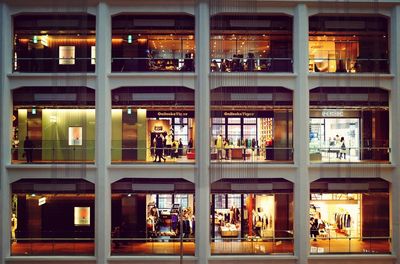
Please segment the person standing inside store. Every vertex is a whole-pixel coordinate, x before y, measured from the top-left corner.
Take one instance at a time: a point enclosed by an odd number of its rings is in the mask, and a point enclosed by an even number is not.
[[[339,159],[341,159],[344,154],[344,159],[346,159],[346,146],[344,141],[344,137],[341,137],[340,142],[340,154]]]
[[[27,135],[24,142],[24,152],[26,159],[27,163],[32,163],[33,149],[33,143],[29,138]]]
[[[161,161],[161,159],[163,159],[165,163],[166,159],[166,158],[163,157],[163,147],[164,149],[163,139],[158,133],[156,136],[156,137],[155,158],[153,162],[162,162]],[[157,160],[158,157],[158,161]]]
[[[339,148],[340,146],[340,138],[338,134],[335,136],[335,144],[336,148]],[[339,149],[336,153],[336,158],[339,158],[340,151]]]
[[[317,237],[318,234],[319,236],[318,227],[318,220],[317,218],[313,219],[315,218],[310,218],[310,235],[312,239],[314,237],[313,241],[317,241],[316,237]]]
[[[191,137],[190,140],[189,140],[187,148],[188,148],[187,151],[188,152],[192,152],[193,148],[193,140]]]

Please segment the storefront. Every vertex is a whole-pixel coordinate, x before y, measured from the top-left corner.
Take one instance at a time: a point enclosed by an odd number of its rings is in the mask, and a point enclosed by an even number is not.
[[[322,179],[311,183],[310,208],[310,224],[311,246],[311,253],[390,253],[390,220],[389,222],[390,208],[389,183],[380,179],[348,179],[344,180],[332,179]],[[329,245],[327,241],[331,242]]]
[[[377,88],[345,87],[319,87],[310,91],[310,161],[336,162],[340,161],[351,162],[356,162],[370,160],[387,162],[389,159],[389,114],[388,101],[389,93],[382,89]]]
[[[177,71],[194,72],[194,60],[195,50],[194,27],[195,21],[194,16],[180,13],[172,15],[164,14],[129,14],[125,13],[116,15],[112,17],[112,72],[125,72],[134,71],[138,72],[149,71]]]
[[[24,13],[13,16],[14,35],[13,41],[14,45],[14,59],[12,67],[13,71],[20,72],[94,72],[96,61],[96,38],[95,29],[96,19],[95,15],[75,13],[71,14],[49,13],[33,14]]]
[[[258,254],[265,254],[282,253],[289,254],[293,253],[292,237],[293,233],[293,184],[283,179],[273,179],[271,180],[222,180],[212,184],[211,207],[210,221],[211,225],[212,249],[212,254],[248,254],[251,252]],[[244,243],[234,252],[227,252],[224,249],[228,248],[231,243]],[[250,248],[246,245],[250,243],[258,244],[256,248]]]
[[[270,15],[252,14],[251,16],[244,14],[218,14],[211,17],[210,54],[210,72],[251,72],[255,71],[266,72],[292,72],[292,17],[280,14],[268,14]]]
[[[358,17],[354,15],[348,16],[336,17],[320,15],[310,16],[309,23],[310,30],[309,35],[309,72],[336,72],[347,73],[372,72],[389,73],[389,59],[388,42],[389,38],[388,31],[388,18],[381,16],[371,16],[367,17],[363,16]]]
[[[112,131],[112,162],[143,161],[194,162],[194,147],[195,131],[194,108],[194,91],[188,88],[182,87],[126,87],[113,90]]]
[[[36,179],[29,180],[19,180],[11,185],[12,192],[11,207],[12,216],[11,219],[11,255],[94,255],[94,224],[95,208],[94,185],[84,180]]]
[[[293,116],[292,109],[292,92],[282,87],[221,87],[214,89],[211,93],[211,160],[232,160],[263,161],[267,160],[280,161],[292,161],[292,125]]]
[[[12,149],[12,162],[16,163],[25,161],[29,163],[34,162],[94,162],[95,136],[95,91],[86,87],[24,87],[13,90],[13,114]],[[26,145],[26,141],[31,143]]]
[[[157,179],[157,185],[152,181],[145,179],[124,179],[112,184],[112,254],[118,255],[131,254],[160,254],[177,255],[180,251],[179,241],[184,241],[183,248],[185,254],[190,255],[194,255],[194,238],[196,226],[194,200],[194,184],[184,180],[172,179]],[[155,242],[157,242],[158,251],[153,247]]]

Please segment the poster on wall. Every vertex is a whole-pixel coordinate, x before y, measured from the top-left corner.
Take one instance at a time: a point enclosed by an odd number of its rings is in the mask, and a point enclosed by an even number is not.
[[[62,65],[74,65],[75,63],[75,46],[59,46],[59,64]]]
[[[74,207],[74,225],[77,226],[90,226],[90,207]]]
[[[77,146],[75,145],[81,146],[82,144],[82,127],[69,127],[68,133],[69,145],[70,146]]]

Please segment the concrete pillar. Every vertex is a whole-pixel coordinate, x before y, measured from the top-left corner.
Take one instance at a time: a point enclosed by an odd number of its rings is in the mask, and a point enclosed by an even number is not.
[[[108,167],[111,163],[111,95],[109,82],[107,77],[110,72],[111,66],[111,20],[109,8],[105,1],[100,1],[97,8],[96,25],[96,72],[97,76],[96,95],[96,145],[95,156],[97,169],[97,173],[95,191],[95,239],[97,263],[107,263],[107,259],[110,255],[111,223],[111,196],[109,175],[108,171]]]
[[[210,184],[209,174],[210,156],[209,142],[210,134],[209,128],[210,112],[210,91],[208,75],[209,71],[209,37],[210,33],[209,26],[209,6],[207,0],[198,0],[196,6],[196,24],[195,28],[196,46],[196,69],[197,79],[195,89],[195,112],[196,126],[197,130],[196,137],[195,146],[197,169],[195,175],[196,191],[195,195],[196,207],[196,218],[201,220],[196,222],[196,255],[198,259],[197,263],[202,264],[208,263],[208,257],[210,254],[210,242],[209,238],[210,230],[210,226],[209,221],[202,221],[209,218]]]
[[[395,75],[390,96],[390,124],[390,143],[391,151],[390,160],[395,166],[391,187],[391,218],[392,254],[399,256],[400,254],[400,243],[398,235],[400,231],[399,225],[400,219],[399,212],[400,214],[400,182],[399,178],[400,172],[400,142],[399,138],[400,130],[400,122],[399,118],[400,112],[400,54],[400,33],[397,28],[400,24],[400,5],[396,5],[392,10],[390,25],[390,56],[391,74]],[[400,259],[398,257],[395,263],[400,263]]]
[[[1,221],[0,232],[1,247],[0,250],[0,263],[5,263],[5,258],[10,255],[10,234],[11,230],[10,191],[10,185],[6,165],[10,163],[11,142],[12,116],[12,98],[7,74],[11,72],[12,68],[12,46],[11,16],[7,4],[1,2],[0,7],[0,20],[2,25],[0,50],[1,88],[0,97],[1,101],[0,116],[1,120],[0,139],[1,146],[0,159],[0,201],[1,205],[0,216]]]
[[[308,143],[309,133],[309,98],[308,75],[308,10],[306,4],[299,4],[295,7],[294,18],[293,38],[294,64],[294,71],[297,75],[293,101],[294,107],[294,162],[298,166],[294,188],[294,214],[294,220],[295,254],[298,258],[297,263],[306,264],[310,249],[309,240],[309,212],[308,214],[310,192],[308,167],[309,161],[309,147]]]

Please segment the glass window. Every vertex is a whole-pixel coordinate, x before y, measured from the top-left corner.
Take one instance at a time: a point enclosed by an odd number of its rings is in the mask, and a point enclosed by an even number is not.
[[[186,125],[175,125],[174,128],[174,136],[176,140],[177,140],[181,139],[183,145],[187,145],[188,141],[188,126]]]
[[[241,195],[239,194],[228,194],[228,200],[227,202],[228,208],[234,207],[235,208],[240,208],[241,206]]]
[[[243,118],[243,123],[246,124],[256,124],[257,122],[257,118]]]
[[[225,125],[215,125],[215,123],[212,127],[212,137],[215,139],[220,133],[223,137],[225,134]]]
[[[159,209],[171,209],[172,207],[173,202],[172,199],[172,194],[159,194],[158,197],[158,205]]]
[[[212,123],[215,124],[224,124],[225,122],[225,118],[212,118]]]
[[[241,122],[241,118],[228,118],[228,124],[240,124]]]
[[[188,195],[186,194],[175,194],[174,197],[174,204],[178,204],[183,208],[188,208]]]
[[[226,208],[226,195],[224,194],[215,194],[215,208],[217,209],[221,209]]]
[[[228,125],[228,136],[229,142],[233,142],[232,143],[237,145],[241,145],[240,141],[241,139],[241,125]]]

